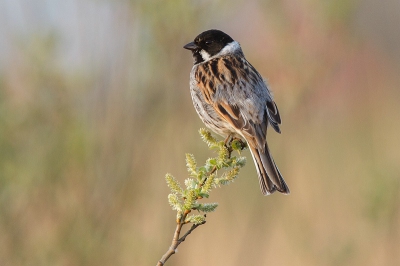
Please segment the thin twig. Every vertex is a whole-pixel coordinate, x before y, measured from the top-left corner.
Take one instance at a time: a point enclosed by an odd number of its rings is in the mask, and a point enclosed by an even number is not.
[[[180,238],[180,234],[182,227],[185,223],[185,221],[187,214],[184,214],[182,218],[178,222],[173,238],[171,245],[168,250],[157,263],[156,266],[163,266],[165,263],[169,258],[171,256],[176,253],[176,250],[179,245],[184,241],[189,234],[199,226],[205,223],[205,220],[203,223],[197,224],[193,224],[191,228]]]
[[[207,173],[207,174],[203,181],[200,185],[200,188],[203,187],[207,180],[209,176],[213,174],[217,169],[217,168],[215,165],[209,173]]]
[[[204,224],[207,222],[205,221],[199,224],[193,224],[191,228],[182,236],[179,240],[180,243],[184,241],[185,241],[186,237],[195,229],[199,226]]]

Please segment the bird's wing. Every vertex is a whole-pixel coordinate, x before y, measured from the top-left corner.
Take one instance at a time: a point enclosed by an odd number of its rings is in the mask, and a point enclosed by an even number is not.
[[[242,57],[236,56],[226,56],[212,59],[203,63],[198,65],[195,77],[198,86],[206,102],[213,107],[220,117],[226,121],[236,129],[240,131],[247,140],[251,141],[263,150],[265,145],[267,127],[269,122],[276,131],[280,132],[279,125],[281,121],[277,107],[273,100],[265,82],[261,76],[249,62]]]

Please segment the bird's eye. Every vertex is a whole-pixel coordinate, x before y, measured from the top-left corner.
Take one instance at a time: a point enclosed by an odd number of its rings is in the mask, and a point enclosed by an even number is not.
[[[214,42],[210,40],[206,40],[208,41],[205,41],[205,43],[208,47],[209,46]]]

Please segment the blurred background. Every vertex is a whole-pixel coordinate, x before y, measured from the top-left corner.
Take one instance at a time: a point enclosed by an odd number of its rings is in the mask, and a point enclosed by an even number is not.
[[[244,154],[249,159],[238,180],[229,186],[213,191],[209,200],[220,202],[217,211],[208,215],[206,224],[195,230],[179,248],[179,252],[168,261],[166,265],[400,265],[400,89],[400,2],[396,0],[377,1],[373,0],[233,1],[78,0],[62,1],[0,0],[0,265],[154,265],[168,249],[175,226],[175,214],[167,202],[168,188],[163,177],[169,171],[182,182],[186,177],[185,152],[193,153],[200,164],[212,154],[198,136],[198,129],[203,126],[192,105],[189,90],[189,75],[192,65],[191,53],[181,48],[202,31],[212,28],[221,29],[240,42],[247,58],[270,83],[283,120],[281,136],[270,130],[268,138],[272,153],[292,192],[289,197],[279,194],[263,197],[260,192],[255,169],[248,150]]]

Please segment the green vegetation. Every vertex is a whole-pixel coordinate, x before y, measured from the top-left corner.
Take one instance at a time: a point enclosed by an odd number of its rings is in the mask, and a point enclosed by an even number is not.
[[[228,184],[234,181],[238,176],[240,169],[246,164],[246,159],[242,157],[231,156],[233,151],[241,152],[247,145],[239,139],[229,138],[225,141],[218,141],[207,129],[200,129],[199,132],[204,142],[210,147],[208,148],[217,150],[217,156],[207,160],[204,166],[198,167],[195,159],[192,154],[186,154],[186,163],[188,172],[191,177],[185,180],[186,189],[182,188],[177,179],[170,174],[166,174],[166,181],[172,193],[168,195],[168,200],[173,210],[177,211],[176,221],[177,225],[170,248],[159,261],[158,265],[163,265],[171,255],[175,253],[177,248],[194,229],[206,222],[206,213],[214,212],[219,203],[201,203],[198,201],[204,198],[209,198],[210,193],[213,188]],[[192,227],[181,237],[180,235],[183,224],[193,223]],[[222,174],[218,177],[218,171],[225,170]],[[201,214],[193,214],[189,215],[192,211],[196,211]]]

